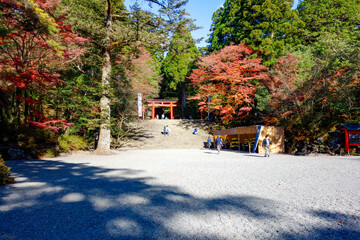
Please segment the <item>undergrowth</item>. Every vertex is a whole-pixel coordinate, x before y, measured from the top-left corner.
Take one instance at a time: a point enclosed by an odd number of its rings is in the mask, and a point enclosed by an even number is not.
[[[14,178],[10,177],[11,173],[10,168],[6,166],[3,160],[1,154],[0,156],[0,186],[10,183],[12,183],[14,182]]]

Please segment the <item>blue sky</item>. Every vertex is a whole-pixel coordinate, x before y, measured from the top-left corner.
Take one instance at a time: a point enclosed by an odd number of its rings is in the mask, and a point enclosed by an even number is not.
[[[191,33],[194,39],[205,38],[201,42],[197,43],[197,47],[202,47],[208,45],[205,41],[208,37],[209,31],[212,21],[212,15],[218,8],[222,6],[225,0],[189,0],[188,4],[185,7],[191,18],[196,19],[196,25],[204,28],[195,31]],[[137,1],[135,0],[125,0],[125,5],[128,7]],[[148,4],[141,0],[138,2],[140,2],[144,8],[148,9]],[[297,6],[299,0],[294,0],[294,6]]]

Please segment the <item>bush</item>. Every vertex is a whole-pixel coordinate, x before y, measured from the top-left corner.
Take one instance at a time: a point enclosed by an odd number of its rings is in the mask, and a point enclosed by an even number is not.
[[[11,176],[10,178],[11,173],[10,168],[6,166],[3,160],[1,154],[0,157],[0,186],[9,183],[13,183],[14,181],[14,180]]]
[[[82,137],[77,135],[72,135],[66,134],[61,136],[60,136],[58,140],[59,140],[59,147],[61,152],[66,152],[73,151],[84,150],[87,148],[88,144],[86,140]]]
[[[17,146],[25,150],[32,158],[45,157],[53,157],[59,154],[58,147],[58,135],[50,130],[30,127],[25,127],[21,129],[21,133],[17,135]]]
[[[60,152],[67,152],[72,151],[83,150],[87,149],[88,144],[85,138],[77,135],[65,134],[61,135],[47,129],[36,128],[34,127],[25,126],[13,131],[8,135],[13,137],[7,142],[5,144],[10,147],[24,152],[25,157],[20,158],[22,159],[30,157],[31,158],[49,158],[58,156]]]

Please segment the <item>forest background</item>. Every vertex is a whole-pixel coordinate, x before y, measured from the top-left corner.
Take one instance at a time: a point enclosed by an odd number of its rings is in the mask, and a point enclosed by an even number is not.
[[[210,120],[217,121],[226,127],[260,124],[285,126],[288,151],[293,151],[313,142],[336,148],[336,144],[331,142],[338,126],[343,123],[360,123],[359,79],[360,53],[359,29],[360,23],[360,0],[302,0],[295,10],[291,0],[225,0],[223,6],[214,12],[207,47],[198,48],[190,33],[198,28],[185,10],[187,0],[155,0],[139,1],[127,9],[122,0],[1,0],[0,5],[0,99],[0,146],[24,149],[32,157],[53,156],[63,151],[84,149],[99,135],[97,154],[107,154],[111,148],[119,148],[128,130],[128,123],[137,119],[137,94],[142,93],[144,98],[178,98],[180,107],[176,118],[200,118],[200,111],[209,112]],[[157,8],[157,14],[143,9],[149,4]]]

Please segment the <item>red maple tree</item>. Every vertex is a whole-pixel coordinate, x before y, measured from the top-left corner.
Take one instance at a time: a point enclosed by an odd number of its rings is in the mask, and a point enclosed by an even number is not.
[[[28,2],[8,0],[3,0],[0,4],[0,9],[2,16],[2,33],[0,36],[0,88],[2,89],[14,98],[15,106],[19,120],[18,124],[23,123],[32,125],[57,131],[57,127],[47,125],[62,122],[67,127],[66,121],[60,120],[48,119],[40,109],[45,109],[39,105],[45,105],[44,102],[39,101],[39,96],[46,94],[46,89],[55,88],[61,81],[58,71],[79,57],[85,51],[80,47],[88,40],[73,33],[71,26],[64,24],[65,16],[57,16],[55,9],[59,3],[55,1],[36,0],[32,0]],[[25,110],[21,107],[22,103],[25,103]]]
[[[214,111],[216,115],[220,116],[223,121],[227,122],[236,118],[242,118],[248,116],[254,105],[255,95],[258,83],[268,79],[267,67],[261,64],[261,59],[250,56],[256,52],[244,43],[239,45],[231,45],[224,48],[216,53],[201,58],[197,64],[198,69],[194,69],[189,78],[192,84],[197,86],[199,90],[199,94],[191,99],[200,99],[199,109],[207,111],[210,103],[210,111]],[[211,97],[211,103],[207,102],[208,97]]]

